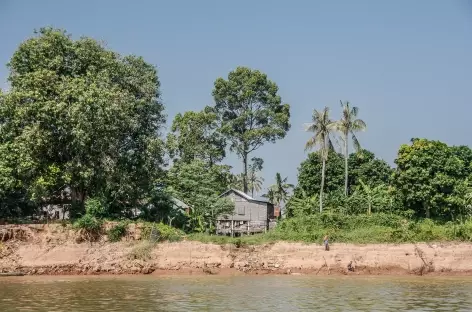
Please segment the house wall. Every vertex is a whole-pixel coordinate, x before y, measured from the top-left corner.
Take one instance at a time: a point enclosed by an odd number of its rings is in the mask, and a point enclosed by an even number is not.
[[[227,195],[235,204],[235,209],[232,215],[222,215],[218,217],[218,220],[224,220],[247,221],[267,221],[268,216],[267,203],[250,201],[232,192]]]
[[[270,212],[271,204],[260,202],[247,200],[247,199],[233,192],[232,192],[227,195],[235,204],[235,209],[233,214],[221,215],[217,218],[217,234],[229,234],[233,233],[236,234],[257,233],[266,231],[269,227],[268,218],[268,207]],[[231,226],[232,221],[233,225]]]

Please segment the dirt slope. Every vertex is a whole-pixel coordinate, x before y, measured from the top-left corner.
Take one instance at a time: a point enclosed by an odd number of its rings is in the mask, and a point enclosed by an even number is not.
[[[324,251],[322,245],[280,242],[270,245],[249,246],[237,248],[233,245],[206,244],[188,241],[154,244],[140,240],[140,231],[139,226],[132,229],[129,234],[122,242],[111,243],[104,240],[94,243],[84,242],[80,243],[76,232],[68,227],[57,225],[26,225],[22,226],[0,226],[0,272],[21,272],[25,274],[198,274],[414,274],[468,275],[472,273],[472,244],[465,243],[407,244],[394,245],[384,244],[357,245],[351,244],[333,244],[330,251]],[[352,262],[353,271],[347,271],[347,265]]]

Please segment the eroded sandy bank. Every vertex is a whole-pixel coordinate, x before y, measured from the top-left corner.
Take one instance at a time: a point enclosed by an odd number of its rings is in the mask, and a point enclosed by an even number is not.
[[[468,275],[472,275],[472,243],[438,243],[402,244],[398,245],[382,244],[357,245],[351,244],[332,244],[330,251],[324,251],[322,245],[280,242],[268,245],[237,247],[233,245],[206,244],[188,241],[153,244],[137,239],[138,234],[129,236],[123,242],[111,243],[104,240],[93,243],[75,241],[73,231],[59,225],[45,226],[0,227],[0,237],[3,241],[0,246],[0,272],[20,272],[33,275],[80,274],[239,274],[353,274],[367,274]],[[346,269],[352,261],[353,272]],[[7,238],[1,234],[8,230]]]

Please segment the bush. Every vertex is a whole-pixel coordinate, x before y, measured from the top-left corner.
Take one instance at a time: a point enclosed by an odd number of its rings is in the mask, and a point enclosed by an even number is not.
[[[153,250],[154,246],[155,245],[151,242],[147,241],[143,241],[134,247],[131,251],[127,256],[129,260],[134,260],[136,259],[145,261],[151,259],[152,248]]]
[[[127,229],[127,223],[125,222],[120,222],[111,228],[108,232],[108,240],[111,242],[116,242],[120,241],[123,236],[125,236]]]
[[[79,230],[82,238],[89,241],[93,241],[97,240],[100,236],[102,232],[103,221],[93,216],[87,214],[82,217],[76,220],[73,225],[75,229]]]
[[[151,239],[151,232],[157,234],[157,241],[168,241],[172,242],[175,241],[179,241],[184,237],[184,232],[180,230],[162,223],[146,223],[142,234],[143,238],[147,239]]]
[[[98,233],[101,232],[102,227],[103,223],[102,220],[96,218],[96,217],[87,214],[82,217],[78,219],[74,222],[74,227],[77,229],[81,229],[90,232],[94,232]]]
[[[98,218],[105,218],[107,213],[107,212],[106,208],[101,199],[95,198],[90,198],[85,201],[85,207],[86,215],[89,215]]]

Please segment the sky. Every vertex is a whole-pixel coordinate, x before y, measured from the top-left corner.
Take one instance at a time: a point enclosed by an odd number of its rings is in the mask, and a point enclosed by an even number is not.
[[[272,144],[268,143],[251,155],[264,158],[263,175],[266,187],[274,182],[276,171],[287,177],[290,183],[296,183],[298,166],[307,156],[304,146],[310,135],[304,131],[303,124],[310,121],[313,110],[329,106],[333,118],[340,118],[340,99],[359,107],[359,115],[367,124],[367,130],[358,136],[362,146],[393,165],[399,145],[409,143],[412,137],[421,137],[443,141],[449,144],[472,146],[471,126],[472,108],[472,0],[367,1],[263,0],[226,1],[222,0],[114,1],[52,1],[0,0],[0,89],[8,89],[6,64],[20,43],[33,35],[34,29],[49,26],[65,29],[75,37],[88,36],[105,42],[109,48],[123,55],[136,54],[157,67],[169,126],[176,113],[200,109],[213,104],[211,93],[217,77],[225,77],[238,66],[246,66],[263,71],[277,84],[283,101],[291,106],[291,128],[285,139]],[[242,172],[242,162],[233,154],[224,161],[234,167],[233,172]]]

